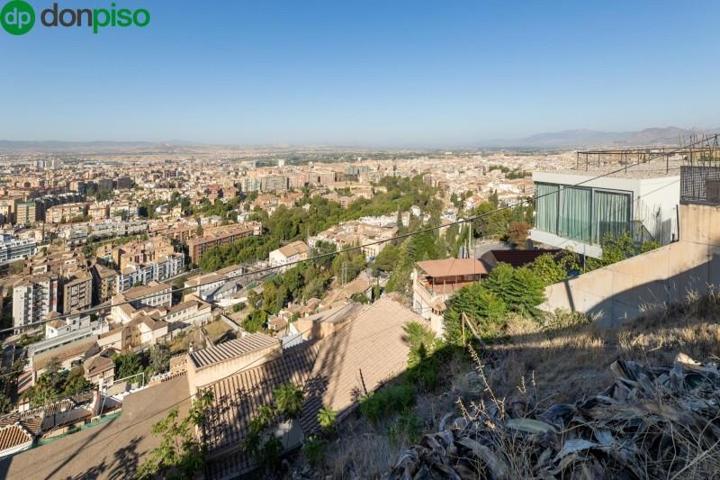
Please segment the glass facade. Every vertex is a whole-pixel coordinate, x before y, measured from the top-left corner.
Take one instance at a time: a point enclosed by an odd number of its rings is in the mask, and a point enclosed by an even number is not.
[[[630,230],[631,199],[630,193],[589,188],[536,183],[536,229],[589,244],[600,244],[602,239],[607,236],[618,236]]]

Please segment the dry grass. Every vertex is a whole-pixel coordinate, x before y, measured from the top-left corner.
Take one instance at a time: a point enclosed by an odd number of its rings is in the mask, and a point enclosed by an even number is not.
[[[231,329],[226,323],[221,320],[216,320],[209,323],[203,327],[209,338],[214,342],[220,338],[224,335],[229,331],[231,331]]]
[[[544,327],[523,318],[511,318],[506,331],[507,341],[486,347],[481,353],[487,366],[490,382],[503,396],[511,395],[522,378],[534,374],[538,385],[539,395],[559,402],[592,393],[613,382],[609,367],[615,359],[637,360],[650,365],[669,365],[678,353],[683,352],[694,358],[710,360],[720,356],[720,294],[712,293],[706,297],[691,298],[687,305],[673,307],[662,313],[641,318],[614,329],[603,329],[579,316],[557,313]]]
[[[531,416],[550,405],[565,402],[573,403],[595,395],[616,381],[610,367],[616,360],[635,360],[645,365],[670,365],[680,351],[701,361],[712,361],[720,356],[720,295],[713,293],[703,298],[690,298],[686,305],[672,307],[660,314],[649,315],[613,329],[602,329],[581,315],[561,313],[550,316],[543,325],[521,317],[510,318],[504,332],[506,341],[484,347],[478,352],[482,370],[469,369],[467,364],[447,364],[444,373],[449,382],[442,393],[419,397],[412,412],[422,420],[424,432],[442,431],[443,418],[449,413],[458,414],[457,402],[475,408],[485,402],[493,408],[508,408],[506,414],[512,418]],[[374,426],[361,417],[353,416],[341,423],[337,437],[326,446],[324,466],[302,478],[383,478],[413,442],[407,437],[392,438],[387,432],[395,417]],[[673,446],[682,458],[684,467],[674,469],[673,479],[720,477],[720,445],[709,445],[696,430],[672,431]],[[503,452],[510,479],[531,477],[537,458],[531,458],[526,436],[510,434],[498,436],[494,452]],[[565,470],[566,478],[607,478],[607,472],[587,470],[598,466],[586,464],[579,470]],[[675,458],[659,458],[652,461],[665,462],[670,471]],[[660,434],[649,428],[646,434],[649,438]],[[523,409],[529,404],[535,405],[535,413]],[[485,412],[486,417],[498,416],[497,412]],[[483,470],[476,466],[470,469],[476,472]],[[667,407],[667,400],[656,402]],[[471,414],[459,408],[466,417]]]

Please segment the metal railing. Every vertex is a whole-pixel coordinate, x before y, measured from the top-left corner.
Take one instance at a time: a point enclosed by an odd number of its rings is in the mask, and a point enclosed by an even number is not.
[[[680,190],[680,202],[684,204],[692,203],[695,204],[720,205],[720,166],[702,165],[686,165],[681,167]]]

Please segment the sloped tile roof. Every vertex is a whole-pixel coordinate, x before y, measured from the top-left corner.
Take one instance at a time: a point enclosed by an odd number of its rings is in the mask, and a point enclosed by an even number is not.
[[[238,339],[232,340],[191,353],[190,358],[196,368],[202,368],[217,364],[231,359],[243,356],[279,345],[279,340],[264,334],[256,333]]]
[[[19,424],[12,424],[0,428],[0,452],[12,448],[17,447],[26,443],[34,441],[32,435],[24,428]]]

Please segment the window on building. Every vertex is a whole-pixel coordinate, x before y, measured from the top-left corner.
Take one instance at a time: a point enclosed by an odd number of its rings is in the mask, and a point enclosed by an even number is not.
[[[592,240],[594,244],[599,244],[606,236],[617,237],[629,231],[630,223],[630,212],[631,206],[629,194],[596,190],[593,199],[593,223],[592,230],[593,236]]]
[[[541,231],[557,234],[558,207],[559,201],[559,186],[539,183],[535,185],[537,198],[536,203],[536,228]]]
[[[625,192],[610,191],[588,188],[536,183],[536,213],[535,226],[538,230],[558,235],[570,239],[599,245],[604,237],[610,236],[616,237],[630,231],[631,195]]]
[[[586,242],[590,242],[591,224],[591,203],[592,193],[591,189],[563,186],[560,193],[560,206],[559,211],[558,234],[566,238]]]

